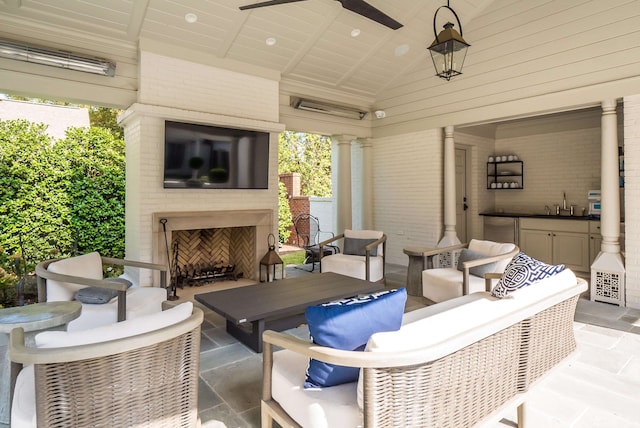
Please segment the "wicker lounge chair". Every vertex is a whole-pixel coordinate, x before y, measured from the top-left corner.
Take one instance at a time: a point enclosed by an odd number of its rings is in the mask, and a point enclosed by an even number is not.
[[[40,335],[51,335],[43,341],[68,345],[68,347],[24,347],[24,333],[20,327],[11,332],[10,351],[14,388],[11,426],[15,428],[32,427],[46,427],[90,427],[94,426],[123,427],[137,426],[170,427],[194,427],[199,425],[197,411],[199,367],[200,333],[204,313],[189,302],[170,310],[95,329],[75,332],[47,332]],[[73,345],[96,336],[122,336],[117,330],[128,330],[136,334],[96,343]]]
[[[432,302],[437,303],[457,297],[480,291],[491,291],[485,287],[485,273],[502,273],[509,262],[520,250],[515,244],[472,239],[469,243],[434,249],[405,249],[404,252],[410,256],[418,256],[424,259],[443,257],[451,267],[438,267],[424,269],[421,274],[423,296]],[[466,257],[464,252],[468,250],[470,256]]]
[[[352,230],[346,229],[344,233],[324,241],[319,244],[321,256],[320,263],[321,272],[332,272],[373,282],[384,281],[385,277],[385,258],[387,237],[382,231],[366,230]],[[342,253],[324,256],[324,249],[342,239],[343,247]]]
[[[36,272],[38,284],[38,302],[57,301],[70,301],[76,299],[75,293],[82,288],[93,287],[117,292],[117,298],[102,304],[83,304],[82,312],[79,318],[68,324],[68,331],[74,331],[92,328],[160,311],[162,302],[166,300],[169,292],[166,286],[166,276],[167,268],[163,265],[105,257],[96,252],[68,258],[47,260],[40,263],[36,266]],[[103,278],[103,265],[110,264],[134,268],[156,270],[160,272],[160,281],[159,286],[143,287],[131,285],[131,281],[123,281],[117,282]]]

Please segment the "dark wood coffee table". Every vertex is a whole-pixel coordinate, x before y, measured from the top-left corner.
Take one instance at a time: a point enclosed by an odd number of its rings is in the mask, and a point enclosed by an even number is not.
[[[333,273],[321,273],[299,277],[195,295],[195,300],[226,318],[226,328],[227,332],[258,353],[262,352],[262,332],[267,329],[280,331],[295,327],[306,322],[304,314],[306,307],[339,299],[381,291],[385,288],[382,283],[374,283]]]

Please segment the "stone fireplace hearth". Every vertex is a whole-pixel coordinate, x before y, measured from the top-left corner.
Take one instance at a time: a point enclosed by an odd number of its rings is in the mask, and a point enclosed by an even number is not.
[[[268,236],[273,228],[273,212],[269,210],[231,210],[223,211],[159,212],[153,214],[153,263],[174,264],[173,243],[178,242],[179,264],[203,262],[208,259],[219,264],[235,263],[237,271],[244,278],[259,281],[259,261],[268,250]],[[161,219],[167,219],[164,228]]]

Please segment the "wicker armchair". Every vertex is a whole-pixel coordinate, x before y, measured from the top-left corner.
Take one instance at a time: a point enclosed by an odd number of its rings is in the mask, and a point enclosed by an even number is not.
[[[344,233],[319,243],[321,257],[320,262],[320,272],[332,272],[373,282],[385,281],[385,257],[387,236],[382,231],[368,230],[355,230],[345,229]],[[330,255],[324,255],[324,249],[331,245],[335,245],[338,240],[342,240],[343,248],[342,253],[337,253]]]
[[[82,312],[79,318],[68,324],[68,331],[82,330],[160,311],[162,302],[167,300],[169,290],[166,283],[166,266],[157,264],[105,257],[96,252],[68,258],[47,260],[39,263],[36,268],[39,302],[56,301],[69,301],[75,299],[75,293],[79,290],[86,287],[97,287],[103,289],[113,290],[117,292],[117,299],[103,304],[83,304]],[[160,282],[158,287],[139,287],[126,280],[118,282],[103,278],[103,265],[116,265],[144,269],[156,270],[160,272]]]
[[[202,310],[186,303],[176,308],[177,312],[166,311],[120,323],[130,330],[142,330],[131,323],[146,323],[147,332],[96,343],[50,348],[24,346],[24,331],[20,327],[12,331],[10,341],[10,355],[12,363],[12,427],[36,427],[56,427],[90,427],[97,426],[120,427],[193,427],[200,426],[197,411],[199,368],[200,332],[203,315]],[[72,335],[74,344],[79,334],[86,338],[88,332],[104,334],[106,326],[87,331],[50,333]],[[160,315],[168,315],[172,319],[159,319]]]
[[[447,260],[450,267],[423,268],[421,273],[422,295],[432,302],[437,303],[479,291],[491,291],[492,282],[486,280],[485,275],[492,273],[502,273],[509,262],[520,250],[515,244],[472,239],[469,243],[434,249],[405,249],[404,251],[410,258],[426,260],[439,257]],[[463,261],[462,251],[469,250],[477,255]]]

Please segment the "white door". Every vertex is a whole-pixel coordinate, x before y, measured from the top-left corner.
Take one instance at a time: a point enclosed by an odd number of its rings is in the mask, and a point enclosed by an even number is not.
[[[455,162],[456,184],[456,231],[458,239],[463,243],[467,242],[467,223],[468,219],[467,213],[468,207],[467,200],[466,183],[467,161],[466,163],[467,152],[465,149],[457,148],[455,150]]]

